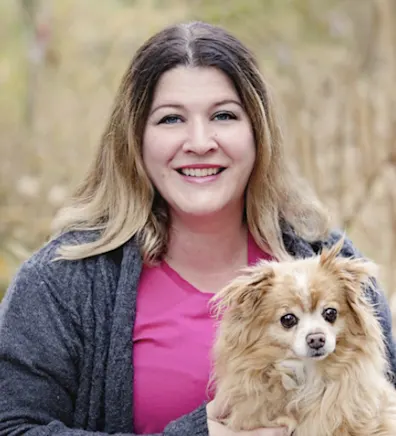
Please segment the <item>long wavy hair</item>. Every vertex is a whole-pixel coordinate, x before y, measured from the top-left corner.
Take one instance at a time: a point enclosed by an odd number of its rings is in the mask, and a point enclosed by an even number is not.
[[[260,72],[253,54],[236,38],[220,27],[201,22],[190,22],[167,27],[146,41],[135,54],[123,77],[117,93],[111,115],[103,134],[95,157],[85,178],[74,194],[69,204],[60,210],[54,222],[55,236],[62,232],[73,230],[97,232],[91,242],[72,246],[62,246],[59,251],[60,257],[66,259],[79,259],[110,251],[120,246],[133,237],[138,239],[144,262],[152,263],[160,259],[167,250],[169,222],[167,206],[150,181],[142,161],[142,139],[156,84],[163,73],[178,66],[201,67],[214,67],[226,74],[232,81],[252,124],[256,146],[256,161],[246,189],[245,215],[250,232],[260,247],[269,249],[278,259],[289,258],[282,239],[282,222],[287,222],[298,235],[308,240],[321,239],[328,231],[328,218],[319,201],[300,178],[291,172],[284,157],[283,142],[281,131],[268,85]]]

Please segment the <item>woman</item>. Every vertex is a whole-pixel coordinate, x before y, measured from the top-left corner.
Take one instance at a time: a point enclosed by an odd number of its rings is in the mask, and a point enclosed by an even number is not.
[[[138,50],[122,81],[111,116],[92,166],[70,205],[61,211],[57,221],[58,235],[22,266],[10,287],[2,307],[0,341],[0,435],[33,435],[64,434],[74,436],[112,433],[217,436],[233,434],[210,418],[210,404],[206,407],[214,324],[208,305],[211,296],[239,273],[240,268],[266,257],[278,260],[314,255],[325,245],[331,245],[340,235],[328,230],[328,220],[317,201],[288,170],[284,161],[282,140],[270,95],[252,54],[236,39],[221,29],[204,23],[190,23],[167,28],[150,39]],[[396,370],[389,309],[382,293],[372,293],[373,304],[377,305],[383,328],[392,370]],[[282,435],[282,429],[258,429],[245,435]],[[357,254],[348,240],[342,252],[346,256]]]

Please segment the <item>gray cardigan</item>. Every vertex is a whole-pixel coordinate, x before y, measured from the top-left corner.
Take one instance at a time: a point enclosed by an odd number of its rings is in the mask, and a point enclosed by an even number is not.
[[[15,435],[42,436],[52,434],[62,436],[89,436],[111,434],[133,434],[133,396],[132,331],[136,310],[136,296],[142,261],[135,241],[131,240],[113,252],[83,260],[51,262],[60,243],[86,242],[93,234],[78,232],[65,234],[47,244],[22,265],[9,288],[1,306],[0,319],[0,435]],[[208,436],[205,403],[196,410],[169,424],[162,433],[167,436]],[[392,373],[396,373],[396,354],[392,339],[390,311],[383,294],[370,289],[368,295],[377,308],[379,318],[383,327]],[[310,244],[299,238],[289,228],[284,231],[284,242],[289,252],[296,257],[313,256],[325,245],[332,245],[341,235],[334,231],[328,241]],[[360,255],[347,240],[341,255],[348,256]]]

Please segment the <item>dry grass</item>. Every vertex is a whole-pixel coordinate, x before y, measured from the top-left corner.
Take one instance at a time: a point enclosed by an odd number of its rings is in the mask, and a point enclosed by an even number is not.
[[[46,239],[53,214],[82,175],[101,134],[119,79],[136,47],[156,30],[172,22],[193,18],[204,19],[225,25],[255,50],[280,104],[290,156],[312,183],[329,208],[335,224],[345,227],[359,248],[383,266],[383,284],[396,311],[396,97],[395,85],[396,61],[396,12],[393,0],[253,0],[249,2],[212,0],[124,0],[56,0],[52,1],[4,0],[0,5],[0,83],[3,89],[0,95],[0,280],[4,287],[18,264]],[[29,15],[29,6],[37,3],[36,14]]]

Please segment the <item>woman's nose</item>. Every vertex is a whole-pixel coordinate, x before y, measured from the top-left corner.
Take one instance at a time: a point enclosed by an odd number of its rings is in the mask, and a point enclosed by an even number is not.
[[[218,147],[213,130],[209,124],[209,121],[201,120],[194,120],[189,124],[187,131],[187,137],[185,142],[183,148],[185,152],[190,152],[202,155],[210,151],[214,150]]]

